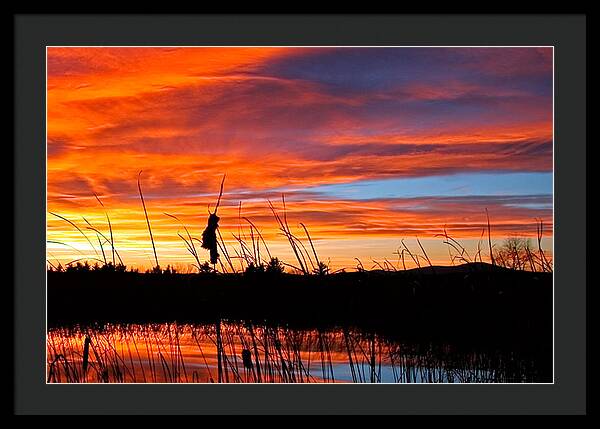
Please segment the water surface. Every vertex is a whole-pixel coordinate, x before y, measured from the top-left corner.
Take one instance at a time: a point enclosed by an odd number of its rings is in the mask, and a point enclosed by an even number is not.
[[[235,322],[223,322],[211,324],[111,324],[98,327],[62,327],[49,330],[47,338],[47,381],[53,383],[318,383],[477,383],[538,382],[541,375],[535,370],[535,362],[512,351],[485,351],[465,350],[449,344],[411,344],[377,334],[348,329],[305,330]]]

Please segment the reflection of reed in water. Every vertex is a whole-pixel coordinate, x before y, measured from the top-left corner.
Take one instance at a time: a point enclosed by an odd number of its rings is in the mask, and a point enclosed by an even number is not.
[[[453,383],[528,382],[535,381],[536,374],[532,363],[508,354],[488,353],[465,353],[448,346],[410,345],[399,343],[373,333],[366,333],[343,329],[329,331],[313,330],[298,330],[282,327],[236,323],[218,322],[210,325],[149,324],[141,325],[108,325],[101,328],[62,328],[50,330],[47,337],[47,381],[61,383],[93,382],[178,383],[198,382],[253,383],[287,383],[340,382],[373,383],[387,382],[402,383]]]

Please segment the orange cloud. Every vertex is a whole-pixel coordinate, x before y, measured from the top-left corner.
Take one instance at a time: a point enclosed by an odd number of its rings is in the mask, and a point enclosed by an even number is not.
[[[399,82],[388,88],[354,88],[344,91],[345,79],[337,85],[306,77],[296,77],[273,71],[280,65],[319,54],[309,66],[319,68],[323,57],[337,50],[277,48],[48,48],[47,127],[48,167],[48,210],[82,223],[82,216],[92,223],[104,224],[104,213],[92,194],[99,194],[108,208],[117,237],[131,264],[144,266],[149,242],[136,188],[137,173],[143,169],[143,186],[160,252],[169,261],[188,260],[177,234],[177,226],[163,212],[177,214],[200,233],[205,222],[207,204],[213,203],[222,175],[227,172],[225,200],[222,207],[222,231],[233,244],[231,233],[237,230],[239,202],[273,244],[285,253],[265,199],[279,199],[280,192],[288,193],[290,217],[309,226],[321,246],[346,264],[353,260],[369,240],[379,240],[378,256],[401,236],[433,237],[445,225],[465,240],[480,237],[485,206],[493,217],[495,236],[533,233],[534,217],[543,218],[551,230],[551,210],[515,206],[499,199],[376,200],[367,202],[320,196],[305,191],[314,186],[378,179],[486,171],[552,171],[552,101],[529,81],[517,85],[519,77],[547,73],[549,57],[546,51],[524,53],[518,49],[499,56],[473,49],[448,70],[477,70],[475,78],[458,74],[444,81]],[[68,225],[49,214],[47,239],[75,245],[89,253],[87,241]],[[54,245],[51,253],[74,259],[79,253],[63,245]],[[336,243],[351,241],[352,248],[340,249]],[[485,82],[478,78],[480,73],[490,77]],[[338,69],[335,62],[331,74],[335,78]]]

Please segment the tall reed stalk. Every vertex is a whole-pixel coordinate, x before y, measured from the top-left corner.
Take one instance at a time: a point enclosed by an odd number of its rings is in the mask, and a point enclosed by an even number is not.
[[[156,264],[155,268],[158,270],[160,269],[160,265],[158,259],[154,240],[150,223],[145,203],[141,186],[140,178],[141,178],[142,171],[140,171],[138,175],[138,179],[137,181],[139,193],[143,207],[144,212],[151,241],[153,249]]]

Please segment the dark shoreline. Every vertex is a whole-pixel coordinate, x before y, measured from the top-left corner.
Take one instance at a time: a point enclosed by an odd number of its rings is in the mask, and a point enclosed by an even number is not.
[[[304,328],[351,327],[368,331],[373,330],[409,339],[474,343],[485,345],[503,344],[546,349],[552,342],[552,274],[514,271],[478,263],[452,267],[436,267],[394,272],[375,271],[344,273],[321,276],[281,275],[202,274],[156,274],[125,272],[48,272],[48,327],[99,323],[208,322],[220,319],[280,324]]]

